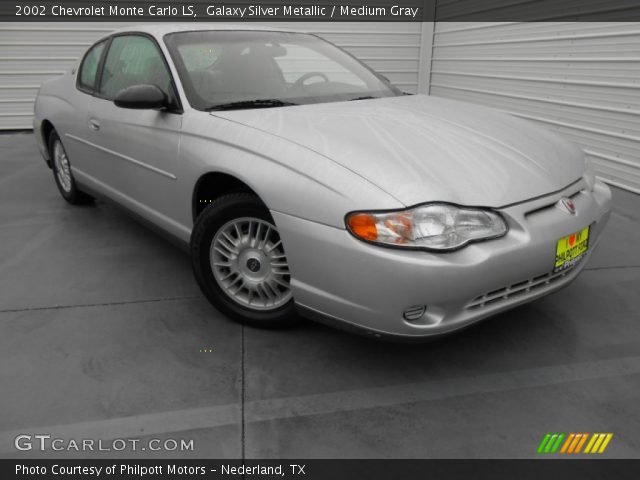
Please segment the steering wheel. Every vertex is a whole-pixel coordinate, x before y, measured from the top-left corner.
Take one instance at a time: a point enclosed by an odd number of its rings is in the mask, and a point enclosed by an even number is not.
[[[317,77],[321,77],[325,83],[330,81],[326,74],[319,72],[308,72],[297,79],[291,87],[293,89],[298,89],[304,86],[304,82],[310,78]]]

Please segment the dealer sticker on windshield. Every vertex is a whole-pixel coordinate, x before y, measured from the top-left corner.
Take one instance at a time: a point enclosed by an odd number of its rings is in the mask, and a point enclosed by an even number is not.
[[[588,251],[589,235],[589,231],[590,227],[586,227],[579,232],[573,233],[558,240],[556,247],[556,255],[554,272],[556,272],[573,267],[583,256]]]

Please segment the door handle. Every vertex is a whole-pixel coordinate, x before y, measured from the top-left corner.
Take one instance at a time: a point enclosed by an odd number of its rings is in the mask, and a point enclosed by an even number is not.
[[[91,119],[88,123],[89,128],[94,131],[99,131],[100,129],[100,124],[97,120]]]

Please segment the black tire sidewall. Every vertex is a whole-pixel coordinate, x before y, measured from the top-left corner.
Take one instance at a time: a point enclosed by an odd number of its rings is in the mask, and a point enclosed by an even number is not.
[[[71,163],[63,143],[56,131],[53,129],[48,138],[48,147],[54,179],[57,187],[62,197],[68,202],[72,204],[78,204],[85,203],[91,200],[91,197],[85,194],[78,189],[72,172],[71,173],[71,187],[69,191],[65,191],[59,181],[57,167],[54,157],[54,146],[56,141],[59,142],[64,151],[68,161]]]
[[[210,262],[210,245],[217,231],[228,222],[236,218],[249,217],[260,219],[275,224],[265,205],[254,195],[247,193],[225,195],[206,207],[198,217],[191,237],[191,258],[195,277],[201,289],[209,301],[219,310],[236,321],[248,325],[264,328],[281,328],[293,325],[297,319],[293,299],[276,309],[268,311],[259,311],[250,309],[239,304],[230,298],[222,289],[214,277]]]

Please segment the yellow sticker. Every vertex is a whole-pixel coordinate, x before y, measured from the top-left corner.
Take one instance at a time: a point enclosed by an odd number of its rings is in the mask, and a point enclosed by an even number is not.
[[[589,239],[589,231],[590,227],[585,227],[584,229],[566,236],[559,239],[556,246],[555,271],[563,270],[574,266],[588,249]]]

